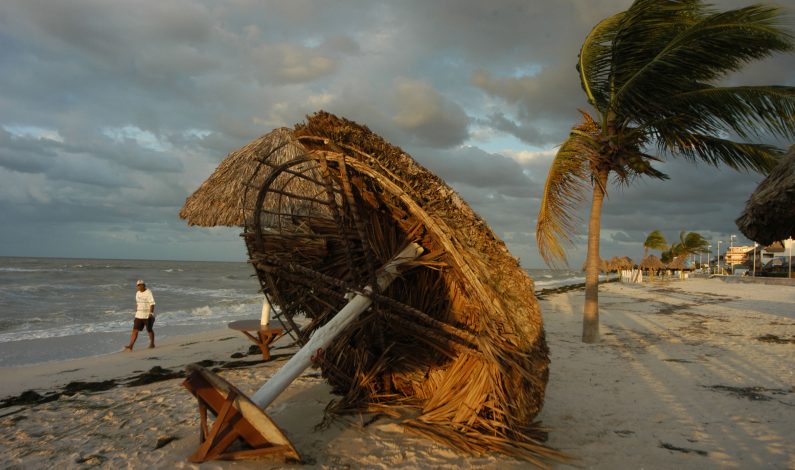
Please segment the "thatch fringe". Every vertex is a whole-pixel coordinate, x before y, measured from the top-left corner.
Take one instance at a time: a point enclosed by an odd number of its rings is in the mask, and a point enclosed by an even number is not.
[[[640,269],[653,270],[659,270],[664,268],[665,266],[660,259],[656,256],[652,254],[647,256],[643,259],[639,265]]]
[[[792,145],[783,159],[758,186],[747,201],[744,211],[736,221],[736,225],[745,236],[764,245],[768,245],[774,242],[784,240],[795,236],[795,145]]]

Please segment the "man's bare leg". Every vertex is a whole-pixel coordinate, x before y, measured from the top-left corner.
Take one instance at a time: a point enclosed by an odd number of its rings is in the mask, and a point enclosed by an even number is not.
[[[124,348],[125,351],[132,351],[134,345],[137,339],[139,333],[137,329],[133,328],[129,345]]]
[[[155,346],[155,338],[154,331],[148,331],[149,339],[150,341],[149,348],[154,348]]]

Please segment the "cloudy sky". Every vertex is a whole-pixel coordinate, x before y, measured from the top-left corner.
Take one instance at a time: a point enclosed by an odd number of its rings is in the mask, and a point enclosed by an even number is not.
[[[527,268],[542,268],[533,232],[545,177],[556,148],[578,118],[577,107],[588,109],[574,68],[581,41],[598,20],[628,7],[631,0],[463,0],[459,1],[161,0],[123,1],[91,0],[2,0],[0,10],[0,255],[110,258],[244,260],[246,254],[236,228],[189,228],[177,215],[184,201],[229,152],[278,126],[291,126],[320,108],[369,126],[447,181],[485,219]],[[612,188],[603,212],[602,256],[626,255],[638,259],[646,233],[659,228],[671,240],[682,230],[696,231],[710,239],[727,241],[732,233],[744,240],[733,223],[761,176],[670,160],[661,168],[673,178],[666,182],[639,181],[629,188]],[[758,62],[725,80],[730,83],[795,85],[795,55]],[[571,266],[581,266],[585,250],[574,246],[569,252]],[[795,0],[777,2],[787,10],[795,30]],[[751,2],[713,1],[722,10]]]

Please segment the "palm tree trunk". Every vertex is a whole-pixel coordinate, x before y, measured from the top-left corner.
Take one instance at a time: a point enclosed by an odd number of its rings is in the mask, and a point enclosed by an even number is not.
[[[595,175],[591,210],[589,218],[588,235],[588,247],[586,261],[585,300],[583,315],[583,322],[582,341],[586,343],[595,343],[599,341],[599,323],[598,290],[600,255],[599,250],[601,219],[601,212],[605,193],[604,189],[607,183],[608,171],[602,171]]]

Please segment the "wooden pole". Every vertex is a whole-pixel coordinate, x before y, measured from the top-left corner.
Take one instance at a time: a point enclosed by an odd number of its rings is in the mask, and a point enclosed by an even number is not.
[[[312,364],[312,357],[323,350],[353,321],[372,304],[372,299],[365,294],[372,292],[372,287],[366,286],[363,294],[356,294],[328,323],[316,330],[307,343],[252,396],[251,400],[263,410],[271,403],[307,368]],[[386,264],[378,275],[376,281],[382,290],[399,276],[398,267],[419,257],[424,249],[413,242]]]

